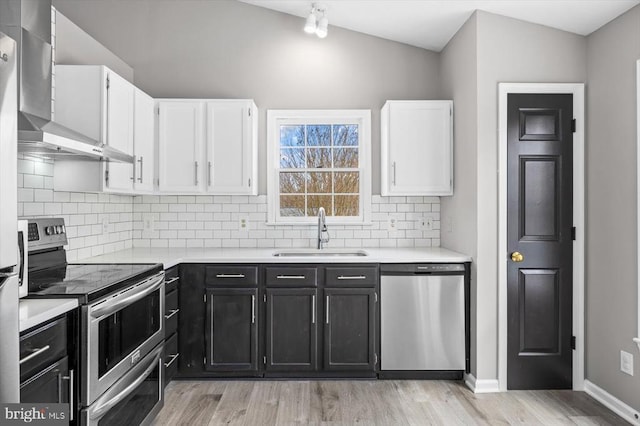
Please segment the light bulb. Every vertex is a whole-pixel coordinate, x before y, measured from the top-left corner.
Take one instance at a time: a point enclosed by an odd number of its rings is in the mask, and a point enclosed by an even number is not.
[[[320,20],[315,31],[316,35],[320,38],[324,38],[327,36],[328,32],[328,20],[325,15]]]
[[[312,34],[316,32],[316,17],[313,10],[312,11],[307,18],[306,21],[304,28],[304,31],[309,34]]]

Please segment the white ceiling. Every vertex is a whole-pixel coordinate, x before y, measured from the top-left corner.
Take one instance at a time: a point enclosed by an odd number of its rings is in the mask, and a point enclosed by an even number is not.
[[[476,9],[482,10],[560,29],[582,35],[588,35],[634,6],[640,4],[640,0],[319,0],[315,3],[325,6],[329,20],[329,38],[332,25],[395,41],[439,52]],[[301,17],[305,17],[309,14],[313,0],[239,0],[247,3]],[[301,19],[301,27],[305,24]]]

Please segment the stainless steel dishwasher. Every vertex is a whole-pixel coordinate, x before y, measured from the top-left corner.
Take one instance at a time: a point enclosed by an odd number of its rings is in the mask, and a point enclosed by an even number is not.
[[[380,267],[381,282],[380,314],[381,322],[381,377],[422,377],[419,372],[431,372],[432,378],[462,378],[462,372],[467,369],[467,358],[468,322],[465,314],[468,301],[465,289],[467,283],[465,279],[468,266],[464,264],[387,264]],[[445,372],[453,373],[453,376],[442,375]]]

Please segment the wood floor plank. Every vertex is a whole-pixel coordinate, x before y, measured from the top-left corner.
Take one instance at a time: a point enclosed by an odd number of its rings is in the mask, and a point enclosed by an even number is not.
[[[563,391],[515,391],[491,394],[473,394],[462,382],[452,381],[333,380],[285,381],[212,381],[173,381],[166,389],[165,406],[153,423],[157,426],[174,425],[212,426],[217,425],[245,425],[249,426],[292,425],[344,426],[349,425],[495,425],[613,425],[628,425],[625,421],[583,392]]]

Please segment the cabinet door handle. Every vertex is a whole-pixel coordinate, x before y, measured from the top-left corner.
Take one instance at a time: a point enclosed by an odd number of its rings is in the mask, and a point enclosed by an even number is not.
[[[209,160],[208,165],[208,186],[212,186],[212,164]]]
[[[304,279],[307,277],[304,275],[279,275],[275,278],[280,279]]]
[[[199,162],[195,161],[195,186],[198,186],[199,183],[198,178],[198,163]]]
[[[393,172],[393,178],[392,182],[395,187],[396,183],[396,164],[395,160],[392,164]]]
[[[132,165],[133,169],[133,176],[129,179],[135,183],[136,179],[136,164],[137,160],[135,159],[138,157],[134,156],[134,161]]]
[[[165,320],[168,320],[177,314],[180,310],[181,309],[174,309],[176,310],[171,310],[169,315],[165,315]]]
[[[171,355],[168,357],[171,358],[170,361],[164,364],[165,366],[165,368],[169,368],[178,358],[179,357],[179,353]]]
[[[316,320],[316,296],[314,295],[312,295],[312,317],[312,324],[315,324]]]
[[[342,276],[342,275],[337,277],[338,280],[363,280],[367,278],[367,277],[363,275],[353,276]]]
[[[210,336],[209,334],[210,342],[210,356],[208,357],[211,361],[210,362],[212,365],[214,358],[214,322],[213,301],[213,294],[211,294],[210,303]]]
[[[174,278],[169,279],[171,280],[165,281],[165,286],[166,286],[173,283],[174,282],[179,280],[179,277],[172,277]]]
[[[47,345],[34,351],[30,354],[24,358],[20,359],[19,364],[22,365],[22,364],[27,362],[47,351],[50,349],[50,345]],[[3,344],[5,343],[4,341]]]
[[[74,371],[75,370],[71,369],[68,376],[63,376],[62,378],[63,380],[67,380],[69,383],[68,392],[69,400],[70,416],[70,420],[74,420],[74,405],[75,407],[74,398]]]
[[[140,159],[138,161],[140,165],[139,170],[140,177],[138,179],[139,182],[142,183],[143,183],[143,157],[140,157]]]
[[[329,320],[330,306],[329,308],[330,301],[329,296],[326,296],[326,324],[329,324]]]
[[[253,295],[251,296],[252,300],[252,313],[251,311],[252,319],[252,324],[255,324],[255,295]]]
[[[245,278],[245,275],[243,274],[217,274],[216,277],[219,278]]]

